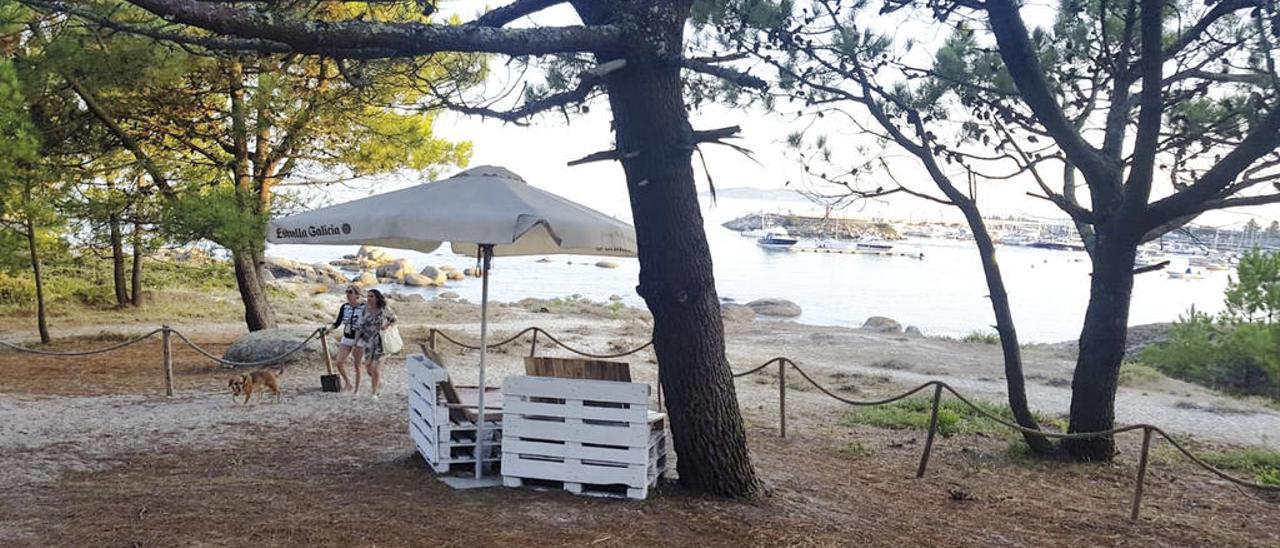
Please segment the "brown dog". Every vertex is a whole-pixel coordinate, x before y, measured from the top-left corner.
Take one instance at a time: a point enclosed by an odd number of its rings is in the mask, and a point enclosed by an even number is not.
[[[278,403],[280,400],[281,394],[278,381],[278,376],[283,374],[283,367],[274,373],[265,369],[256,370],[246,374],[230,379],[228,385],[232,393],[233,399],[242,394],[244,395],[244,404],[248,404],[255,390],[261,392],[262,388],[269,389],[275,396]]]

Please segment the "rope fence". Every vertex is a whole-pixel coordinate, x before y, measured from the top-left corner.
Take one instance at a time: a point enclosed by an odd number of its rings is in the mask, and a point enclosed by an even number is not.
[[[982,408],[943,381],[933,380],[896,395],[876,400],[854,400],[840,396],[821,384],[791,359],[779,356],[747,370],[732,373],[733,378],[740,378],[760,372],[776,364],[779,395],[779,436],[786,438],[786,417],[787,371],[792,369],[823,395],[850,406],[867,407],[884,405],[899,401],[932,388],[929,426],[915,477],[923,477],[926,472],[937,430],[939,412],[944,391],[984,418],[1023,434],[1061,440],[1108,437],[1141,429],[1143,438],[1130,516],[1135,522],[1138,518],[1142,500],[1152,438],[1157,434],[1188,460],[1219,478],[1241,487],[1272,493],[1280,493],[1280,486],[1263,484],[1235,477],[1198,457],[1161,428],[1148,424],[1134,424],[1096,432],[1065,433],[1033,429],[1009,421]],[[221,365],[231,367],[256,367],[274,364],[295,354],[317,337],[322,337],[328,330],[323,327],[313,330],[306,339],[276,357],[250,362],[239,362],[222,359],[202,348],[181,332],[166,325],[141,336],[103,348],[88,351],[56,352],[30,348],[0,341],[1,346],[20,352],[53,357],[79,357],[107,353],[137,344],[160,333],[162,340],[162,362],[167,396],[173,396],[171,335],[176,335],[178,339],[203,356]],[[536,357],[540,335],[572,354],[593,359],[611,359],[633,355],[653,346],[653,339],[633,349],[611,354],[590,353],[566,344],[545,329],[536,326],[527,328],[488,347],[499,348],[517,341],[531,333],[529,357]],[[463,342],[433,327],[428,334],[428,344],[434,349],[438,338],[465,349],[478,350],[479,346]],[[657,392],[658,402],[662,406],[661,379],[659,375]]]
[[[242,367],[258,367],[275,364],[302,350],[311,341],[327,332],[326,328],[322,327],[311,332],[307,338],[281,354],[271,358],[249,362],[238,362],[221,358],[209,352],[192,341],[179,330],[164,325],[145,334],[123,342],[98,349],[83,351],[61,352],[41,350],[0,341],[0,346],[22,353],[55,357],[81,357],[112,352],[144,341],[160,333],[162,342],[162,368],[165,386],[166,396],[174,396],[171,335],[176,335],[182,342],[201,355],[225,367],[237,368]]]
[[[1157,434],[1188,460],[1219,478],[1241,487],[1272,493],[1280,493],[1280,486],[1263,484],[1235,477],[1198,457],[1175,438],[1157,426],[1143,423],[1122,426],[1103,431],[1066,433],[1027,428],[990,412],[976,404],[946,382],[938,380],[930,381],[896,395],[876,400],[854,400],[840,396],[814,379],[811,375],[789,358],[779,356],[744,371],[731,373],[734,378],[747,377],[776,364],[779,395],[779,436],[786,438],[786,416],[787,371],[792,368],[810,385],[826,396],[844,404],[857,407],[873,407],[897,402],[932,388],[930,415],[926,437],[916,474],[917,479],[925,475],[938,428],[938,418],[944,391],[981,416],[1003,426],[1028,435],[1060,440],[1102,438],[1139,430],[1144,433],[1130,515],[1132,522],[1138,519],[1143,496],[1152,438]],[[540,327],[530,327],[490,347],[499,347],[514,342],[527,333],[533,332],[529,356],[535,356],[537,349],[537,338],[540,333],[570,352],[587,358],[604,359],[631,355],[653,346],[652,339],[637,348],[614,354],[601,355],[584,352],[564,344]],[[428,343],[434,348],[437,337],[464,348],[475,350],[480,347],[459,341],[434,327],[429,333]],[[657,380],[659,406],[662,398],[661,380],[660,375]]]

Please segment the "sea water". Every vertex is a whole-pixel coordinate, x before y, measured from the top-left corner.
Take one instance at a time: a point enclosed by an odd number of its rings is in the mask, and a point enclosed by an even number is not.
[[[885,316],[933,335],[963,336],[975,331],[992,332],[993,316],[978,254],[972,241],[921,239],[895,243],[895,250],[922,252],[924,259],[854,254],[824,254],[771,251],[758,247],[754,240],[722,227],[721,223],[750,211],[777,211],[780,205],[752,200],[721,200],[715,205],[703,203],[706,233],[712,252],[717,290],[721,298],[741,303],[764,297],[788,299],[800,305],[804,313],[793,320],[809,324],[859,327],[870,316]],[[1090,267],[1086,253],[1003,246],[997,252],[1020,337],[1025,342],[1054,342],[1077,338],[1087,304]],[[640,267],[635,259],[608,258],[619,265],[611,270],[595,266],[600,257],[553,255],[494,258],[489,292],[493,301],[516,301],[527,297],[552,298],[576,295],[602,302],[616,295],[627,305],[644,307],[635,291]],[[1173,279],[1158,271],[1137,276],[1129,324],[1174,321],[1191,307],[1211,313],[1221,309],[1229,272],[1206,272],[1205,279]],[[274,245],[267,254],[309,262],[326,262],[356,252],[357,246]],[[449,264],[462,268],[475,265],[475,258],[452,254],[446,245],[432,254],[390,249],[392,256],[409,259],[416,268]],[[480,302],[481,280],[470,277],[442,288],[378,287],[403,293],[421,293],[429,299],[449,290],[473,302]],[[797,213],[812,214],[802,203],[782,206]],[[626,212],[610,211],[625,219]]]

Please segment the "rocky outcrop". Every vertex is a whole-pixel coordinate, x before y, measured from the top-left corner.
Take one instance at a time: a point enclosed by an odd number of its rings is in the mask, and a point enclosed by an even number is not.
[[[749,308],[759,315],[782,317],[797,317],[801,315],[802,311],[801,307],[795,303],[789,300],[773,298],[764,298],[748,302],[745,306]]]
[[[432,278],[416,273],[410,273],[404,276],[403,283],[408,286],[415,287],[434,287],[438,285]]]
[[[399,259],[384,264],[378,267],[375,274],[380,278],[389,278],[393,279],[397,282],[403,282],[407,274],[413,273],[415,269],[411,262],[407,259]]]
[[[883,333],[899,333],[903,332],[903,326],[898,322],[890,318],[879,316],[872,316],[865,321],[862,329]]]
[[[369,287],[378,283],[377,277],[371,271],[364,271],[352,279],[351,282],[361,287]]]
[[[299,344],[314,332],[314,328],[304,327],[286,327],[252,332],[239,338],[228,347],[223,356],[224,360],[243,363],[250,363],[275,358],[282,355]],[[301,362],[315,362],[323,359],[320,353],[320,342],[313,338],[305,347],[278,363],[285,364]]]
[[[750,321],[754,320],[757,314],[755,310],[745,305],[730,303],[721,303],[721,315],[724,321]]]
[[[269,273],[273,280],[283,282],[302,282],[326,284],[344,283],[348,280],[341,271],[325,263],[307,264],[281,257],[265,257],[264,262],[264,272]]]
[[[422,276],[432,281],[435,286],[444,285],[448,277],[445,271],[432,266],[426,266],[418,273]]]
[[[886,223],[849,219],[814,217],[794,215],[764,215],[760,213],[753,213],[725,222],[722,226],[738,232],[761,229],[766,222],[772,226],[783,226],[791,236],[802,238],[827,238],[897,240],[904,239],[891,224]]]

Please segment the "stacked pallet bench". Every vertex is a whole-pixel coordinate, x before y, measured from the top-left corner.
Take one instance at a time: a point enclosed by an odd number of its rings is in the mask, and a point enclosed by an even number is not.
[[[577,494],[643,499],[667,467],[666,415],[648,410],[649,386],[641,383],[526,376],[511,376],[504,381],[502,468],[504,486],[519,487],[527,484],[556,486]]]
[[[478,413],[474,410],[463,409],[460,401],[450,402],[448,394],[456,394],[446,369],[423,354],[406,355],[409,383],[407,392],[409,407],[409,434],[419,452],[437,473],[448,473],[453,466],[466,465],[469,469],[476,464],[476,438]],[[490,394],[496,401],[485,403],[491,410],[486,417],[488,421],[485,426],[484,463],[495,463],[501,461],[501,439],[502,431],[501,416],[491,409],[500,406],[500,395]]]

